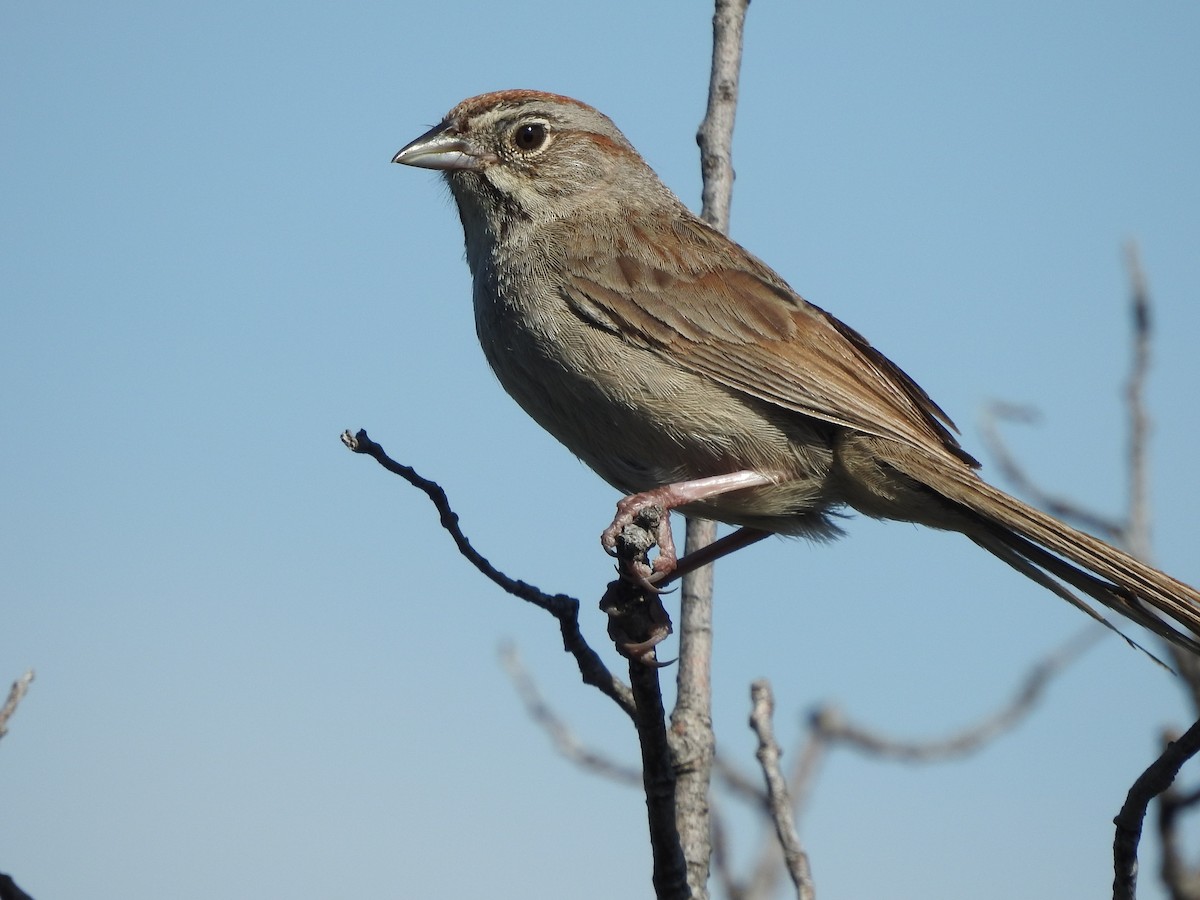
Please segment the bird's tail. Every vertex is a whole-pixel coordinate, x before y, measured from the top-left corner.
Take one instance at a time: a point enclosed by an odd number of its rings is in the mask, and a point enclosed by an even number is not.
[[[928,485],[933,482],[942,495],[968,512],[968,523],[957,527],[975,542],[1017,570],[1110,627],[1115,627],[1075,592],[1080,592],[1181,648],[1200,655],[1200,591],[1157,570],[1101,540],[1076,529],[990,485],[966,467],[940,467],[935,480],[913,471],[907,473]]]

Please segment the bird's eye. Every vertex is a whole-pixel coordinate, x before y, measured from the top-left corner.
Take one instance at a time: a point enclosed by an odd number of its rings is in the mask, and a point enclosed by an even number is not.
[[[545,143],[547,135],[546,125],[534,122],[520,125],[516,128],[513,134],[513,142],[519,150],[529,152],[537,150]]]

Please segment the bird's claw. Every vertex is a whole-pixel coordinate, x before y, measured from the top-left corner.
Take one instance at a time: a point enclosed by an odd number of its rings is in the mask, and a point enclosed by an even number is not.
[[[619,577],[623,580],[634,585],[643,592],[660,596],[666,594],[674,592],[675,588],[658,587],[660,583],[670,578],[674,571],[674,566],[659,568],[658,561],[663,557],[657,557],[653,566],[638,562],[632,562],[627,565],[619,563],[615,568]]]

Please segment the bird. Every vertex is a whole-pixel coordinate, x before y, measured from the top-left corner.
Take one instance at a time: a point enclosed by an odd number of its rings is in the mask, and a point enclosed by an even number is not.
[[[435,126],[396,152],[392,162],[441,172],[463,225],[477,336],[497,380],[527,414],[624,496],[601,540],[607,551],[639,512],[653,505],[738,526],[716,553],[732,550],[774,533],[829,540],[842,534],[837,520],[847,511],[961,533],[1009,566],[1115,629],[1080,593],[1189,652],[1200,653],[1200,592],[991,485],[979,475],[980,463],[960,445],[954,423],[921,386],[858,332],[800,295],[766,264],[697,216],[670,191],[608,116],[580,101],[544,91],[513,89],[482,94],[461,101]],[[677,561],[664,514],[657,559],[645,581],[662,583],[688,560]]]

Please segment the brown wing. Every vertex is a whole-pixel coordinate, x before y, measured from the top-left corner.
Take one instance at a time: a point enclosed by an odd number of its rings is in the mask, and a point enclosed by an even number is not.
[[[565,298],[577,315],[595,325],[622,334],[683,367],[762,400],[820,419],[939,453],[948,452],[970,465],[979,465],[954,439],[952,422],[919,385],[848,326],[800,297],[766,266],[699,220],[684,217],[670,222],[680,242],[669,260],[660,255],[664,242],[652,240],[653,227],[635,228],[636,242],[595,239],[586,263],[572,271]]]

